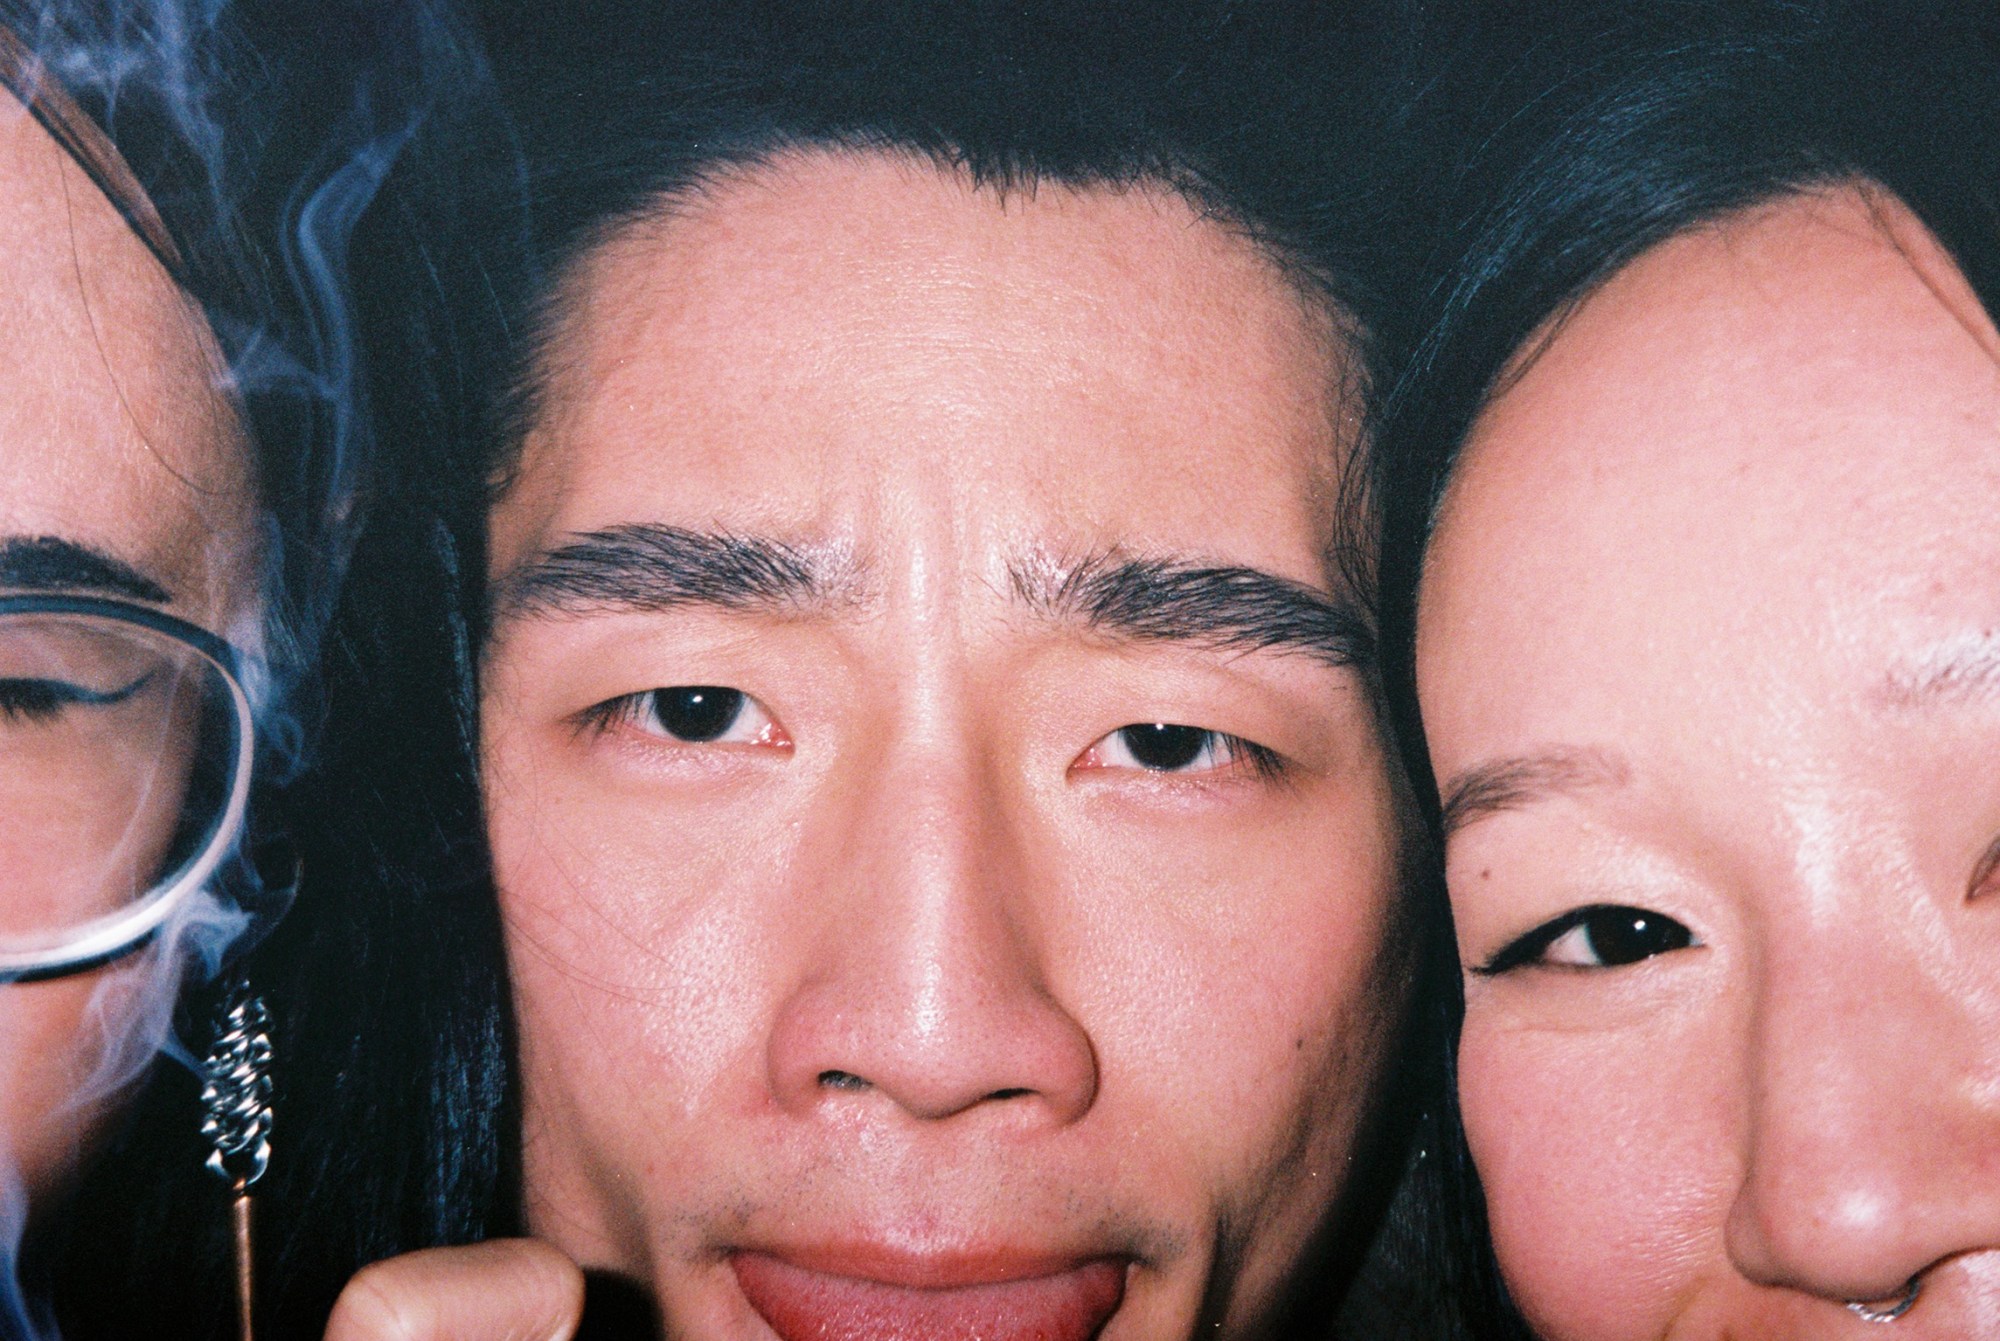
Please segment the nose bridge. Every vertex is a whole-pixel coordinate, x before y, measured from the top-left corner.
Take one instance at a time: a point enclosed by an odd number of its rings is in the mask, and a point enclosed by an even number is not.
[[[804,880],[804,896],[819,904],[820,935],[796,989],[782,1005],[770,1039],[770,1082],[781,1103],[799,1112],[834,1106],[890,1104],[919,1119],[940,1119],[991,1104],[1057,1122],[1071,1121],[1088,1108],[1096,1090],[1095,1060],[1087,1034],[1051,991],[1038,901],[1043,898],[996,765],[967,730],[944,727],[935,719],[871,751],[871,766],[819,847],[827,861]]]
[[[1991,1049],[1982,1042],[1977,1010],[1955,986],[1948,926],[1930,925],[1931,895],[1881,863],[1844,862],[1842,896],[1790,901],[1797,917],[1772,919],[1761,928],[1744,1054],[1745,1165],[1727,1229],[1730,1254],[1748,1278],[1844,1299],[1876,1299],[1898,1294],[1908,1278],[1956,1252],[2000,1246],[2000,1130],[1990,1078],[1980,1074]]]
[[[1006,862],[1013,847],[998,778],[972,723],[955,720],[941,708],[927,713],[877,753],[870,769],[872,781],[859,789],[848,841],[856,861],[843,876],[861,896],[904,897],[917,906],[940,913],[959,900],[938,897],[952,890],[968,893]]]

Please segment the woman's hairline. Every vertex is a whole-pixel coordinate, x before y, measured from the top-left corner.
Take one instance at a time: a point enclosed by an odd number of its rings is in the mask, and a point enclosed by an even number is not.
[[[0,82],[88,178],[183,291],[187,289],[184,258],[153,201],[105,129],[81,107],[14,31],[0,24]]]
[[[1765,192],[1684,221],[1669,231],[1609,255],[1562,298],[1519,345],[1497,367],[1493,377],[1477,399],[1454,446],[1430,506],[1424,534],[1426,556],[1439,519],[1480,421],[1527,376],[1585,305],[1634,265],[1676,240],[1742,226],[1758,216],[1800,201],[1852,192],[1862,199],[1879,234],[1909,263],[1940,303],[1963,325],[1962,316],[1931,281],[1930,272],[1911,257],[1900,234],[1884,218],[1883,206],[1893,203],[1905,209],[1963,278],[1965,267],[1942,236],[1912,203],[1879,178],[1862,172],[1828,173],[1775,182]],[[1991,322],[2000,323],[2000,317],[1987,306],[1986,298],[1973,289],[1973,296]]]

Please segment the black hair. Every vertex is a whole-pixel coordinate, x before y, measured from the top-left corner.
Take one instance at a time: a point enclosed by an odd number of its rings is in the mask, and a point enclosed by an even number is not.
[[[1382,624],[1401,680],[1408,680],[1414,599],[1424,546],[1467,430],[1493,394],[1511,360],[1612,273],[1662,240],[1789,194],[1847,182],[1878,185],[1907,204],[1951,254],[1990,313],[2000,301],[2000,127],[1991,113],[2000,84],[2000,15],[1987,6],[1932,0],[1892,8],[1849,0],[1730,3],[1684,0],[1659,6],[1598,5],[1590,22],[1565,22],[1565,39],[1527,57],[1487,113],[1494,124],[1450,209],[1461,220],[1454,249],[1418,323],[1426,332],[1400,376],[1376,447],[1377,475],[1389,531],[1381,553]]]
[[[620,226],[668,208],[733,170],[757,167],[791,150],[876,151],[926,160],[1000,194],[1051,185],[1084,188],[1165,187],[1220,225],[1248,236],[1334,316],[1349,354],[1355,406],[1374,377],[1379,332],[1397,315],[1389,189],[1397,147],[1386,91],[1403,65],[1407,25],[1400,4],[1322,6],[1295,0],[1181,0],[1165,5],[1107,0],[941,6],[864,0],[809,6],[762,3],[597,3],[552,22],[542,6],[495,0],[481,7],[495,64],[519,121],[530,224],[524,286],[503,300],[513,315],[495,408],[493,473],[503,485],[538,390],[537,360],[571,268]]]
[[[452,352],[413,343],[433,330],[430,247],[454,237],[443,188],[465,142],[494,133],[475,44],[451,9],[427,0],[136,4],[128,0],[21,0],[8,21],[118,148],[173,243],[168,268],[209,318],[248,420],[269,527],[268,649],[284,700],[253,803],[254,844],[279,850],[262,900],[248,868],[237,873],[257,926],[230,963],[268,1000],[274,1022],[274,1153],[257,1195],[258,1328],[277,1336],[319,1336],[335,1296],[359,1267],[393,1253],[509,1233],[517,1220],[506,985],[497,914],[486,882],[466,701],[468,643],[454,623],[458,556],[439,520],[437,463],[459,435],[428,379],[452,377]],[[233,1336],[234,1273],[226,1187],[205,1168],[198,1079],[187,1065],[155,1064],[35,1247],[66,1336]],[[198,1058],[213,1033],[217,986],[192,984],[175,1019],[176,1036]],[[168,63],[167,77],[117,79],[121,58]],[[294,855],[303,878],[282,907]]]
[[[1385,688],[1394,731],[1434,843],[1440,831],[1439,801],[1415,692],[1416,601],[1429,538],[1469,429],[1521,359],[1602,282],[1659,242],[1791,194],[1842,184],[1873,185],[1904,201],[1950,252],[1990,314],[2000,309],[2000,9],[1942,0],[1885,6],[1860,0],[1674,0],[1562,7],[1497,3],[1483,8],[1487,40],[1506,48],[1437,102],[1450,113],[1460,153],[1435,206],[1437,252],[1414,326],[1420,333],[1400,367],[1379,424],[1369,474],[1383,517],[1377,588]],[[1477,1181],[1459,1131],[1443,1151],[1469,1223],[1485,1234]],[[1476,1287],[1503,1309],[1504,1291],[1491,1262],[1467,1267]],[[1441,878],[1429,888],[1448,924]]]
[[[891,0],[804,5],[745,0],[586,4],[558,12],[521,0],[491,0],[480,8],[490,58],[518,139],[482,173],[507,199],[471,212],[509,220],[511,271],[485,270],[472,298],[491,322],[460,391],[472,397],[486,447],[479,478],[504,490],[535,406],[542,356],[566,283],[599,243],[717,178],[793,151],[878,152],[934,164],[998,194],[1048,187],[1169,190],[1222,226],[1249,238],[1336,321],[1346,349],[1349,403],[1364,414],[1405,311],[1397,183],[1408,148],[1399,119],[1414,73],[1412,5],[1269,0],[1041,0],[940,5]],[[1426,980],[1414,988],[1413,1025],[1395,1056],[1347,1194],[1298,1280],[1286,1335],[1453,1336],[1455,1313],[1437,1300],[1440,1258],[1456,1243],[1457,1218],[1437,1212],[1421,1138],[1438,1107],[1443,1067],[1403,1063],[1441,1051]],[[1329,563],[1358,584],[1367,514],[1344,508]],[[460,587],[475,644],[485,615],[471,584]],[[478,555],[483,537],[461,528],[460,553]],[[1436,939],[1416,918],[1411,941]]]

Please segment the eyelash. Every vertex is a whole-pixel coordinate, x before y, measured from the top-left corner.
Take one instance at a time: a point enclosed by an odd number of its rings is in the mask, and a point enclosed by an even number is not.
[[[1578,971],[1600,971],[1623,967],[1681,949],[1696,948],[1702,944],[1685,925],[1672,918],[1650,910],[1626,905],[1594,904],[1572,910],[1537,927],[1504,946],[1484,964],[1472,970],[1481,976],[1497,976],[1520,968],[1537,967]],[[1652,932],[1669,943],[1617,961],[1592,964],[1560,964],[1544,959],[1551,948],[1571,933],[1582,929],[1592,945],[1592,951],[1602,960],[1602,953],[1590,931],[1593,921],[1610,916],[1636,924],[1643,935]]]
[[[56,679],[23,677],[0,678],[0,717],[10,721],[42,722],[54,719],[71,707],[108,707],[123,703],[141,691],[154,677],[148,673],[119,688],[107,691],[94,691],[79,685]]]
[[[645,735],[673,745],[688,746],[716,743],[776,746],[789,749],[791,742],[763,705],[749,695],[726,686],[666,686],[619,696],[587,708],[577,716],[578,731],[598,736],[628,725]],[[720,707],[724,713],[712,732],[676,732],[661,719],[662,696],[681,695],[689,701],[681,706],[695,710]],[[756,740],[742,742],[721,740],[741,722],[744,712],[753,710],[765,720]],[[713,697],[715,705],[703,702]]]
[[[1210,729],[1174,723],[1135,723],[1118,728],[1093,742],[1071,767],[1119,769],[1144,772],[1163,777],[1197,778],[1226,773],[1246,766],[1263,781],[1284,781],[1290,774],[1290,761],[1270,748],[1242,737]],[[1130,732],[1159,731],[1197,732],[1202,738],[1200,750],[1227,752],[1228,759],[1216,767],[1190,772],[1184,767],[1150,767],[1136,757]],[[1134,764],[1085,763],[1121,736],[1126,754],[1134,755]]]
[[[599,736],[627,724],[646,734],[689,745],[715,742],[737,725],[744,710],[754,709],[766,718],[759,743],[790,746],[782,730],[756,700],[738,690],[722,686],[670,686],[623,695],[589,707],[577,716],[578,730]],[[1166,777],[1204,778],[1246,767],[1267,783],[1288,778],[1290,762],[1272,749],[1245,738],[1210,729],[1171,723],[1139,723],[1118,728],[1095,741],[1078,760],[1079,764],[1100,752],[1110,742],[1119,741],[1133,764],[1089,764],[1085,767],[1130,769]],[[707,698],[716,697],[724,713],[711,734],[657,730],[645,718],[650,715],[660,726],[661,695],[685,695],[698,712]],[[1133,748],[1142,738],[1129,734],[1147,732],[1191,733],[1196,739],[1175,736],[1168,749],[1193,745],[1196,752],[1184,764],[1151,766]],[[1190,771],[1186,767],[1206,754],[1219,753],[1227,757],[1211,767]]]

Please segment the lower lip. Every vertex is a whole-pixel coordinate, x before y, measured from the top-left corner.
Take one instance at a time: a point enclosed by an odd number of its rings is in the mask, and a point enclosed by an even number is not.
[[[740,1252],[730,1258],[737,1281],[748,1302],[783,1341],[1091,1341],[1123,1302],[1125,1264],[1114,1259],[1095,1259],[1045,1274],[975,1283],[910,1285],[812,1270],[764,1253]]]

